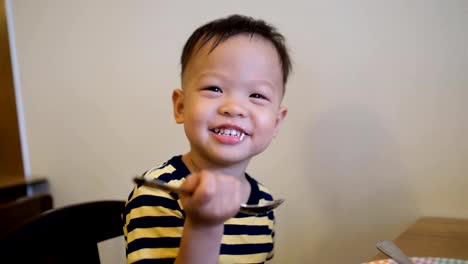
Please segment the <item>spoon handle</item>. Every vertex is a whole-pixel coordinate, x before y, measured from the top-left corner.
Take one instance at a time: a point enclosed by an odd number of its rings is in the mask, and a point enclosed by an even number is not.
[[[257,215],[261,214],[266,213],[276,208],[284,202],[284,199],[278,199],[273,201],[269,201],[261,204],[240,204],[239,212],[250,215]],[[167,183],[157,179],[148,180],[140,176],[136,176],[138,177],[134,177],[134,182],[140,186],[142,185],[153,188],[161,189],[165,191],[173,192],[178,194],[182,194],[191,195],[192,193],[188,190],[177,187],[167,184]]]
[[[161,189],[166,191],[173,192],[179,194],[186,194],[190,195],[191,193],[190,192],[179,187],[175,187],[168,184],[162,181],[157,179],[153,179],[150,181],[142,177],[138,176],[134,178],[134,182],[139,185],[143,185],[149,187]]]
[[[379,251],[380,251],[384,254],[393,259],[398,263],[401,264],[414,264],[406,254],[395,244],[391,241],[387,240],[385,240],[377,242],[376,246]]]

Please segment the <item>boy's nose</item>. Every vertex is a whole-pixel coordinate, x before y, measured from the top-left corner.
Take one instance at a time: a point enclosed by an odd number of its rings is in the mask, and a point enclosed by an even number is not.
[[[221,115],[232,116],[232,117],[236,116],[245,117],[247,113],[246,109],[245,108],[242,104],[241,102],[233,101],[234,100],[229,100],[220,106],[219,110],[218,110]]]

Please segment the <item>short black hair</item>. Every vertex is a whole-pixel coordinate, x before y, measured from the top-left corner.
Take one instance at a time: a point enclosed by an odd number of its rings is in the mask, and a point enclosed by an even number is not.
[[[192,56],[198,52],[204,45],[215,37],[215,41],[211,47],[210,52],[214,50],[219,44],[233,36],[240,34],[258,35],[271,42],[274,46],[279,56],[280,62],[282,68],[283,86],[285,87],[288,77],[292,69],[292,63],[285,42],[284,36],[272,25],[267,23],[263,20],[236,14],[224,18],[220,18],[207,23],[201,26],[195,30],[184,45],[181,57],[181,75],[183,75],[188,63]]]

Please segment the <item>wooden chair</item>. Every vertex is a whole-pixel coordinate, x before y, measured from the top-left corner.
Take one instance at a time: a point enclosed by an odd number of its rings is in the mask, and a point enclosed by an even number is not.
[[[125,205],[125,201],[115,200],[104,200],[81,203],[53,209],[43,213],[31,219],[22,226],[6,235],[5,239],[1,242],[0,249],[5,252],[0,255],[0,259],[6,263],[90,263],[100,263],[99,254],[97,244],[102,241],[123,235],[123,228],[122,213]]]
[[[53,201],[52,196],[48,193],[40,193],[29,196],[25,196],[12,201],[0,204],[0,238],[2,238],[5,234],[18,227],[31,218],[53,208]]]

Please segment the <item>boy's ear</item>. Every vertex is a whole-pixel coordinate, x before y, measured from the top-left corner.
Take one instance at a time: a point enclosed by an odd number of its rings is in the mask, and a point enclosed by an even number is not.
[[[278,111],[278,112],[275,123],[275,128],[273,136],[276,137],[276,136],[279,132],[281,125],[287,114],[288,110],[286,107],[283,106],[282,105]]]
[[[182,90],[180,89],[175,89],[172,94],[173,110],[174,117],[177,124],[182,124],[184,121],[184,94]]]

